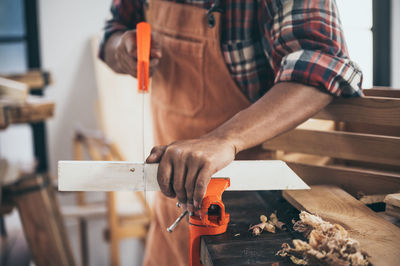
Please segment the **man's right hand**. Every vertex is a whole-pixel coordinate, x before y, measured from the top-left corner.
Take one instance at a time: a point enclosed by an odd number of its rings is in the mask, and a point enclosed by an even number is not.
[[[123,33],[117,33],[113,34],[107,42],[106,47],[106,51],[105,58],[108,65],[116,72],[124,74],[128,74],[134,77],[137,77],[137,53],[136,30],[131,30]],[[157,34],[152,33],[151,39],[150,62],[150,76],[152,75],[162,56],[161,48],[161,44],[159,38]]]

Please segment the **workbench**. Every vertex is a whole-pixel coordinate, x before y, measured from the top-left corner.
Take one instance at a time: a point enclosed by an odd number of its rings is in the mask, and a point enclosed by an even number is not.
[[[298,238],[303,239],[302,235],[292,230],[292,219],[298,219],[298,211],[283,198],[280,191],[244,192],[232,192],[228,191],[223,193],[223,201],[230,216],[230,221],[227,231],[223,234],[215,236],[203,236],[201,240],[201,258],[204,265],[208,266],[231,265],[293,265],[288,260],[274,255],[280,250],[282,243],[291,243],[292,239]],[[285,232],[279,230],[274,234],[264,231],[258,236],[253,236],[249,230],[249,226],[260,223],[259,217],[263,214],[269,216],[273,211],[277,211],[278,219],[286,223],[288,228]]]

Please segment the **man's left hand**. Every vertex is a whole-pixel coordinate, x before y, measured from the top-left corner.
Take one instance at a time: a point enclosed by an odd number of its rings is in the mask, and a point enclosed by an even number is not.
[[[183,204],[189,212],[195,212],[194,208],[199,208],[206,191],[211,176],[234,160],[236,152],[235,146],[228,141],[210,137],[198,138],[200,139],[187,140],[175,142],[167,146],[155,146],[152,150],[146,161],[148,163],[160,163],[159,165],[157,177],[160,188],[163,194],[172,198],[177,197],[179,202]]]

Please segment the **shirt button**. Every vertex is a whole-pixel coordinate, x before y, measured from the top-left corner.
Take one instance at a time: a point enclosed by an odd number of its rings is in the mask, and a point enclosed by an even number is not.
[[[211,13],[210,12],[207,16],[208,25],[211,29],[212,28],[215,26],[215,16]]]

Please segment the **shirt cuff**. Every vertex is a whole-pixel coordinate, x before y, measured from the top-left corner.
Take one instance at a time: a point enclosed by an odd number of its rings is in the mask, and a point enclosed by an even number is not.
[[[305,50],[300,50],[289,54],[282,58],[281,65],[279,70],[275,78],[275,83],[293,81],[312,86],[317,87],[335,96],[350,97],[358,97],[363,95],[361,87],[362,79],[363,78],[362,73],[357,64],[347,58],[337,57],[319,51]]]

